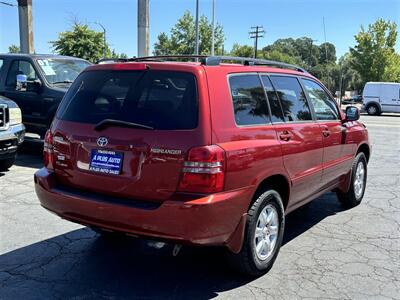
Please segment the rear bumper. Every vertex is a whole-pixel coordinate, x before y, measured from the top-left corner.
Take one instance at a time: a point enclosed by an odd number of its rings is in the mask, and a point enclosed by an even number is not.
[[[119,231],[133,235],[176,242],[185,244],[204,245],[228,245],[232,239],[238,240],[235,232],[242,231],[241,221],[248,208],[252,194],[252,187],[239,190],[192,198],[187,200],[170,199],[152,208],[138,208],[111,201],[103,201],[90,197],[86,194],[82,195],[65,192],[57,188],[55,175],[44,168],[35,173],[35,189],[42,206],[61,217],[68,220],[85,225],[98,227],[108,230]]]

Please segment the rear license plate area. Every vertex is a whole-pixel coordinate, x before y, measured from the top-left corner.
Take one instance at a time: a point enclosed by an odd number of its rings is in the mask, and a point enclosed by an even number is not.
[[[119,152],[111,151],[107,150],[93,149],[91,152],[91,156],[89,170],[94,172],[106,174],[119,175],[121,172],[123,160],[123,153]]]

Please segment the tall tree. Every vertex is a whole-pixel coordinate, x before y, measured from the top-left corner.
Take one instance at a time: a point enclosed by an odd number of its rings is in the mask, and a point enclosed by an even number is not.
[[[400,67],[398,55],[395,51],[395,47],[397,36],[397,26],[395,22],[386,21],[382,19],[378,19],[375,23],[369,25],[367,31],[362,26],[360,32],[355,36],[356,44],[355,48],[350,48],[350,51],[353,58],[352,63],[354,69],[358,71],[362,78],[363,82],[372,81],[387,81],[400,80],[398,76],[400,72]],[[393,76],[393,74],[397,74],[397,76]]]
[[[336,54],[336,50],[334,45],[328,42],[320,44],[319,47],[319,54],[320,52],[319,62],[320,64],[329,63],[335,63],[337,59]]]
[[[158,35],[158,40],[154,45],[154,55],[175,55],[194,54],[195,50],[195,20],[189,11],[185,11],[184,15],[179,19],[170,32],[170,37],[167,33],[163,32]],[[210,54],[211,48],[212,25],[205,16],[201,16],[199,22],[199,54],[205,55]],[[218,49],[221,49],[224,41],[224,35],[222,26],[218,25],[215,28],[215,52],[218,53]]]
[[[11,53],[19,53],[20,51],[20,47],[16,45],[13,44],[8,47],[8,52]]]
[[[119,57],[123,58],[126,57],[126,54],[118,54],[113,50],[110,49],[109,45],[104,43],[104,33],[90,29],[88,25],[75,22],[74,23],[70,31],[60,32],[58,39],[50,42],[53,48],[58,54],[79,57],[90,61],[95,62],[104,57],[104,49],[108,59],[110,57],[115,58]]]

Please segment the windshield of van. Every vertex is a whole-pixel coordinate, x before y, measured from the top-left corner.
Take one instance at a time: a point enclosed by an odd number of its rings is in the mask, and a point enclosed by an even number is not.
[[[66,94],[57,113],[57,118],[67,121],[95,124],[99,124],[103,121],[108,119],[116,121],[128,122],[147,126],[153,129],[174,130],[192,129],[197,127],[198,115],[198,104],[195,78],[193,74],[181,72],[159,71],[148,70],[144,71],[122,71],[99,70],[84,72],[78,77]]]
[[[80,73],[84,69],[91,63],[83,60],[73,59],[69,59],[47,58],[45,59],[37,59],[37,63],[45,76],[47,81],[51,84],[63,84],[72,83]]]

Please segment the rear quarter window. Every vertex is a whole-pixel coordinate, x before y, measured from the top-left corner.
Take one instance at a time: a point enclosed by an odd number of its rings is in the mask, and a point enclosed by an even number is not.
[[[258,74],[251,74],[247,75],[231,75],[229,78],[229,85],[232,98],[235,121],[237,125],[256,125],[265,124],[270,122],[266,97]]]
[[[63,120],[84,123],[96,124],[106,119],[111,119],[141,124],[163,130],[174,130],[193,129],[197,127],[198,119],[198,100],[195,76],[191,73],[163,71],[121,71],[99,70],[85,72],[79,75],[65,96],[57,114],[58,118]]]

